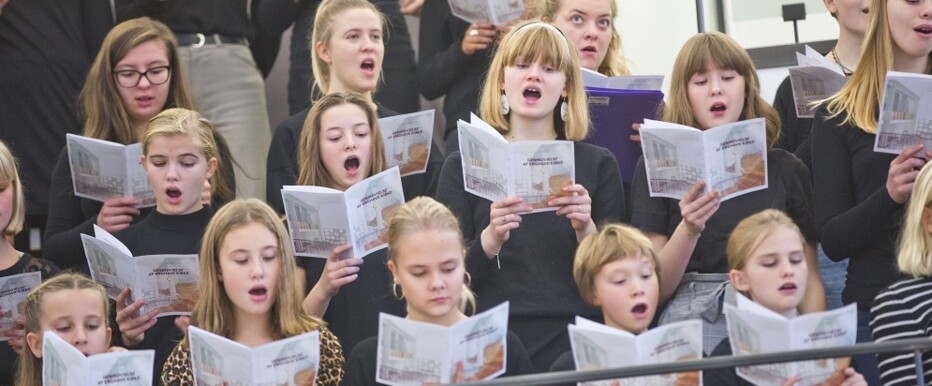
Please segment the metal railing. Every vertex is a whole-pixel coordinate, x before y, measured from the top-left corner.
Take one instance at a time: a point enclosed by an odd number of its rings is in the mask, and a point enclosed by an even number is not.
[[[687,361],[596,370],[580,371],[563,371],[521,376],[499,378],[494,380],[478,382],[459,383],[458,386],[470,386],[539,385],[573,383],[579,382],[685,372],[690,371],[765,364],[882,353],[903,352],[910,351],[914,353],[914,360],[918,385],[925,385],[922,363],[922,352],[932,349],[932,338],[915,338],[875,343],[862,343],[850,346],[812,349],[738,356],[719,356]]]

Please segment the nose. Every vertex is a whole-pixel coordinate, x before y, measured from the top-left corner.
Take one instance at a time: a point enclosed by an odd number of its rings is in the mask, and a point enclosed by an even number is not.
[[[541,74],[542,70],[540,64],[536,63],[528,67],[527,74],[527,79],[530,80],[540,80],[541,78]]]
[[[644,295],[645,291],[645,288],[647,284],[644,280],[634,280],[633,283],[632,291],[631,293],[632,297],[636,297]]]
[[[711,95],[721,95],[722,93],[722,87],[721,80],[716,77],[712,77],[710,81],[709,80],[710,87],[710,91]]]
[[[253,262],[251,269],[251,278],[255,279],[264,277],[264,269],[261,258],[255,258]]]
[[[151,87],[151,83],[147,77],[147,75],[140,74],[140,77],[139,82],[136,87],[143,88],[147,88]]]
[[[783,277],[788,278],[793,277],[795,273],[795,269],[793,264],[788,260],[785,260],[780,263],[781,275]]]
[[[74,346],[78,347],[82,346],[87,343],[87,335],[85,329],[82,327],[77,327],[74,329],[73,344]]]
[[[597,39],[598,35],[598,30],[597,21],[590,22],[592,23],[587,23],[584,32],[584,38],[588,40],[593,40]]]
[[[180,166],[179,164],[175,162],[171,162],[168,168],[168,171],[166,177],[169,181],[177,181],[179,178],[179,170]]]
[[[351,132],[350,134],[346,136],[346,140],[344,144],[345,148],[345,150],[356,150],[358,146],[355,138],[354,136]]]
[[[430,284],[432,290],[440,290],[446,288],[446,283],[441,272],[438,271],[432,274],[432,279]]]

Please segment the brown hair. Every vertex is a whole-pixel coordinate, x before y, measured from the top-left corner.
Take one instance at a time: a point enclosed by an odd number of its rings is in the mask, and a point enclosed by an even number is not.
[[[580,244],[576,252],[573,265],[573,276],[583,300],[591,305],[595,305],[594,298],[595,278],[605,265],[618,260],[643,257],[647,257],[653,266],[658,279],[658,288],[661,279],[659,261],[656,253],[650,240],[636,228],[622,224],[607,224],[599,231],[586,237]]]
[[[15,236],[23,229],[25,220],[25,199],[23,191],[22,181],[18,174],[18,164],[9,147],[0,139],[0,190],[7,189],[13,189],[13,195],[12,210],[9,221],[2,230],[3,237]]]

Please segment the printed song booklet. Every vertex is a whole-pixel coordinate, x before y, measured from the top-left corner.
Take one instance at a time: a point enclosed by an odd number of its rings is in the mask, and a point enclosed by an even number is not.
[[[122,145],[118,143],[85,137],[68,133],[66,137],[68,153],[75,195],[81,197],[102,202],[115,197],[135,197],[140,203],[139,207],[147,207],[156,205],[155,196],[144,170],[140,163],[142,152],[141,144]]]
[[[788,68],[797,116],[801,118],[813,118],[814,102],[826,99],[841,90],[847,80],[839,66],[833,63],[807,45],[805,49],[805,55],[796,52],[798,66]]]
[[[15,329],[15,322],[22,313],[21,307],[27,296],[30,291],[41,283],[41,272],[29,272],[4,277],[0,277],[0,342],[5,341],[10,339],[9,333]]]
[[[203,385],[308,386],[314,385],[320,362],[319,345],[319,331],[313,331],[262,345],[251,349],[245,345],[198,328],[191,325],[188,329],[192,365],[196,384]]]
[[[557,210],[547,206],[547,202],[564,195],[563,187],[573,184],[575,180],[575,163],[574,142],[561,140],[545,141],[519,141],[511,144],[496,130],[473,114],[470,123],[459,120],[458,131],[465,191],[491,201],[510,196],[521,196],[525,203],[533,207],[535,212]]]
[[[570,324],[568,328],[576,369],[581,371],[702,359],[703,354],[702,347],[702,323],[699,319],[683,321],[660,326],[637,335],[576,316],[576,325]],[[629,386],[651,385],[655,386],[672,385],[681,386],[702,385],[701,371],[679,373],[579,383],[588,386]]]
[[[42,370],[43,386],[91,385],[124,386],[147,386],[152,384],[153,376],[154,350],[133,350],[99,354],[87,356],[69,343],[62,339],[52,331],[48,330],[43,333],[43,347]]]
[[[737,293],[736,306],[726,303],[724,311],[733,355],[744,355],[828,347],[837,347],[856,344],[857,312],[855,304],[850,304],[839,309],[802,315],[790,320],[760,305]],[[739,376],[758,386],[783,385],[787,379],[798,374],[802,377],[796,386],[823,385],[838,385],[845,379],[844,370],[849,366],[850,357],[741,367],[737,367],[736,371]]]
[[[449,0],[449,5],[453,15],[472,24],[483,21],[487,21],[494,25],[504,25],[511,21],[519,18],[525,9],[525,4],[524,0]]]
[[[507,331],[509,302],[505,302],[493,308],[448,327],[423,322],[413,321],[383,313],[380,314],[377,355],[376,382],[389,385],[405,385],[442,384],[492,379],[506,372]]]
[[[924,144],[924,150],[932,149],[932,102],[932,75],[897,72],[892,71],[887,73],[885,85],[878,122],[874,151],[879,152],[897,154],[917,144]],[[921,151],[918,155],[924,158],[925,153]]]
[[[290,233],[297,255],[310,257],[327,258],[335,247],[349,243],[353,246],[347,253],[351,256],[362,257],[387,246],[387,224],[396,210],[405,203],[404,195],[398,167],[394,167],[357,183],[344,192],[329,188],[313,186],[284,186],[281,191]]]
[[[759,118],[719,126],[703,131],[691,127],[665,122],[647,120],[641,127],[641,141],[651,197],[664,197],[682,199],[698,180],[706,181],[705,192],[716,188],[722,195],[722,201],[747,193],[767,188],[767,153],[765,119]]]
[[[199,262],[197,254],[183,255],[163,255],[133,256],[127,247],[105,230],[95,225],[95,236],[80,234],[92,278],[106,288],[109,297],[115,300],[124,288],[131,288],[131,293],[127,305],[140,298],[145,299],[145,304],[140,310],[141,315],[153,309],[159,309],[158,317],[173,315],[189,315],[198,297]]]
[[[431,109],[412,113],[382,118],[378,120],[384,143],[385,155],[388,168],[399,166],[401,176],[424,173],[426,170],[432,146],[433,128],[435,111]]]

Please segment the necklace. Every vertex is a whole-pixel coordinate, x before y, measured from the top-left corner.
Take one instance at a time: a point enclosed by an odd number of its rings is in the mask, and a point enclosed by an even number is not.
[[[845,76],[849,76],[853,74],[853,70],[847,67],[840,61],[839,57],[836,52],[836,47],[833,47],[831,51],[833,58],[836,63],[842,70]]]

